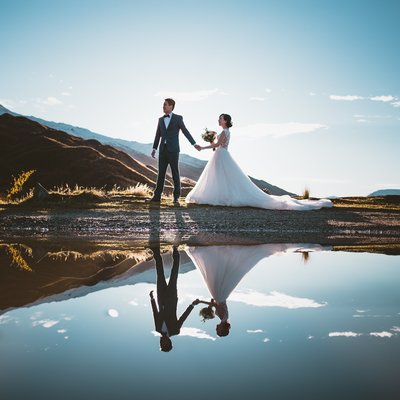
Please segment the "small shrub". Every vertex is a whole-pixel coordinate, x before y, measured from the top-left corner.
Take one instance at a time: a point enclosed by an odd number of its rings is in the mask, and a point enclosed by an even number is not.
[[[12,176],[12,183],[10,188],[7,192],[6,199],[11,202],[12,197],[13,197],[22,191],[24,185],[29,178],[35,171],[36,170],[29,170],[27,171],[23,171],[16,177]]]
[[[303,191],[303,196],[302,194],[303,199],[309,199],[310,195],[310,191],[308,187],[305,187]]]

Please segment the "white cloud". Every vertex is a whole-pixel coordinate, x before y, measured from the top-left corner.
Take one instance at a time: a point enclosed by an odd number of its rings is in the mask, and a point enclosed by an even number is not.
[[[261,329],[257,329],[255,330],[248,330],[245,332],[250,333],[261,333],[265,332]]]
[[[386,338],[391,338],[393,335],[393,333],[385,331],[381,331],[383,332],[370,332],[370,335],[375,337]]]
[[[204,100],[211,96],[215,94],[220,91],[217,89],[212,89],[210,90],[204,90],[189,92],[159,92],[154,95],[157,97],[168,98],[168,97],[172,98],[177,101],[184,102],[192,102]]]
[[[316,96],[316,93],[313,92],[309,92],[309,95],[312,96]]]
[[[329,179],[321,178],[309,177],[305,176],[300,178],[295,178],[289,177],[285,179],[286,181],[293,182],[305,182],[320,183],[341,184],[348,184],[353,182],[349,179],[341,179],[337,178],[336,180],[335,178]]]
[[[213,337],[208,334],[204,331],[197,328],[189,327],[183,327],[180,332],[180,336],[189,336],[194,337],[200,339],[206,339],[214,341],[217,339]]]
[[[377,119],[389,119],[393,117],[392,115],[370,115],[356,114],[355,113],[354,118],[360,118]]]
[[[313,308],[324,307],[327,303],[318,303],[312,299],[295,297],[274,291],[269,294],[269,295],[262,293],[250,290],[246,291],[237,291],[233,292],[229,298],[229,300],[240,302],[250,305],[256,306],[267,307],[279,307],[291,309],[304,308]]]
[[[61,94],[64,96],[71,96],[71,93],[69,92],[62,92]]]
[[[272,89],[268,88],[267,89],[266,87],[265,92],[270,93],[272,92]]]
[[[240,136],[250,137],[252,138],[269,137],[278,138],[288,136],[293,134],[306,133],[310,133],[320,129],[325,129],[329,127],[323,124],[315,123],[305,123],[289,122],[287,123],[261,123],[244,126],[235,128],[235,135]]]
[[[1,105],[6,108],[12,111],[12,109],[16,108],[16,103],[12,100],[8,99],[0,98],[0,105]]]
[[[357,122],[361,123],[365,123],[370,122],[368,120],[364,119],[358,119]]]
[[[361,333],[357,333],[350,331],[345,331],[343,332],[331,332],[329,333],[329,337],[358,337],[362,335]]]
[[[363,97],[356,95],[331,95],[328,97],[332,100],[339,101],[353,101],[365,99]]]
[[[268,338],[264,338],[263,342],[266,343],[270,341],[270,339]]]
[[[393,332],[400,333],[400,327],[398,326],[393,326],[391,329]]]
[[[54,97],[50,96],[45,99],[40,99],[36,100],[39,101],[37,102],[44,105],[53,106],[61,105],[62,103],[61,101]]]
[[[397,102],[392,102],[391,105],[395,107],[400,107],[400,101],[395,101]]]
[[[32,324],[33,327],[35,327],[39,325],[43,326],[45,328],[50,328],[59,323],[59,321],[55,320],[46,319],[44,320],[34,321]]]
[[[370,97],[370,100],[375,101],[385,102],[389,102],[395,100],[396,100],[396,98],[390,95],[383,95],[381,96],[376,96]]]
[[[265,99],[264,97],[250,97],[249,100],[252,101],[258,101],[262,102],[266,100]]]

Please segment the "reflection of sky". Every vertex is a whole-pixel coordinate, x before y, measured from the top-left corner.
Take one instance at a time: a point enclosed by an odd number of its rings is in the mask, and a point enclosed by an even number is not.
[[[154,335],[154,323],[149,300],[149,291],[156,288],[154,283],[140,283],[101,290],[79,298],[17,309],[0,316],[0,355],[8,367],[2,376],[8,391],[15,377],[24,374],[27,387],[37,388],[40,383],[37,373],[51,375],[51,381],[58,382],[57,389],[68,378],[84,388],[88,385],[103,390],[112,384],[117,395],[122,393],[134,378],[136,390],[150,391],[152,373],[160,374],[169,380],[177,373],[193,387],[200,378],[189,371],[208,370],[215,360],[224,360],[224,366],[232,381],[228,386],[239,390],[235,379],[239,375],[250,384],[266,385],[265,376],[285,386],[282,376],[299,376],[307,379],[307,371],[314,371],[322,382],[326,381],[339,365],[345,372],[349,357],[360,367],[347,372],[357,381],[361,380],[365,365],[357,364],[367,353],[371,359],[368,368],[377,376],[382,373],[376,366],[384,364],[391,369],[398,370],[398,342],[400,335],[400,301],[398,291],[399,277],[398,258],[380,255],[325,252],[311,255],[310,262],[304,266],[298,253],[264,259],[246,275],[228,300],[231,332],[227,338],[219,338],[214,331],[219,318],[203,322],[198,314],[199,306],[194,309],[185,322],[180,335],[173,337],[173,351],[167,355],[159,351],[159,340]],[[179,275],[178,284],[179,301],[178,317],[195,298],[208,299],[209,293],[196,269]],[[336,360],[322,372],[314,370],[322,358]],[[248,376],[247,371],[264,371],[265,377],[255,374]],[[356,313],[364,318],[353,318]]]
[[[250,290],[245,291],[234,291],[228,299],[232,301],[242,302],[249,305],[264,307],[281,307],[290,309],[303,308],[313,308],[322,307],[327,304],[318,303],[311,299],[303,298],[298,298],[274,291],[269,294],[266,294]]]

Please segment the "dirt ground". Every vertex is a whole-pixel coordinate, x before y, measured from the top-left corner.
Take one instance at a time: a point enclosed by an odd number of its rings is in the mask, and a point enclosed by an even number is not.
[[[281,211],[260,209],[187,205],[182,201],[180,206],[174,206],[168,199],[159,206],[149,206],[140,199],[116,198],[97,202],[81,202],[67,201],[62,203],[44,204],[37,203],[26,205],[0,208],[0,235],[3,239],[7,237],[33,237],[37,236],[67,238],[85,237],[102,240],[131,240],[139,242],[155,242],[197,244],[214,244],[274,242],[290,243],[313,243],[350,246],[360,244],[372,244],[400,246],[400,209],[397,202],[364,203],[359,201],[336,200],[334,208],[311,211]]]

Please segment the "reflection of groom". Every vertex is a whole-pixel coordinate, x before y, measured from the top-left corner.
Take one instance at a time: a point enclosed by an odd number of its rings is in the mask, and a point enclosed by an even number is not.
[[[158,308],[155,300],[153,296],[153,291],[150,292],[151,304],[153,312],[155,327],[156,331],[161,334],[160,341],[160,349],[168,353],[172,348],[171,336],[179,334],[183,323],[192,311],[195,305],[199,303],[197,299],[190,304],[178,320],[177,315],[177,305],[178,301],[177,282],[179,270],[180,256],[179,252],[175,246],[173,248],[173,264],[168,284],[166,282],[162,258],[160,252],[160,246],[150,248],[153,252],[156,265],[157,275],[157,298]]]
[[[202,148],[197,144],[184,124],[182,116],[172,113],[175,106],[175,101],[170,98],[166,98],[163,105],[164,116],[159,118],[156,134],[151,155],[155,159],[155,153],[160,142],[158,166],[158,174],[156,188],[152,198],[147,201],[160,203],[161,195],[163,191],[167,167],[170,165],[174,186],[173,197],[174,195],[174,203],[178,205],[180,194],[180,178],[178,165],[180,148],[179,147],[179,131],[182,131],[191,144],[198,150]]]

